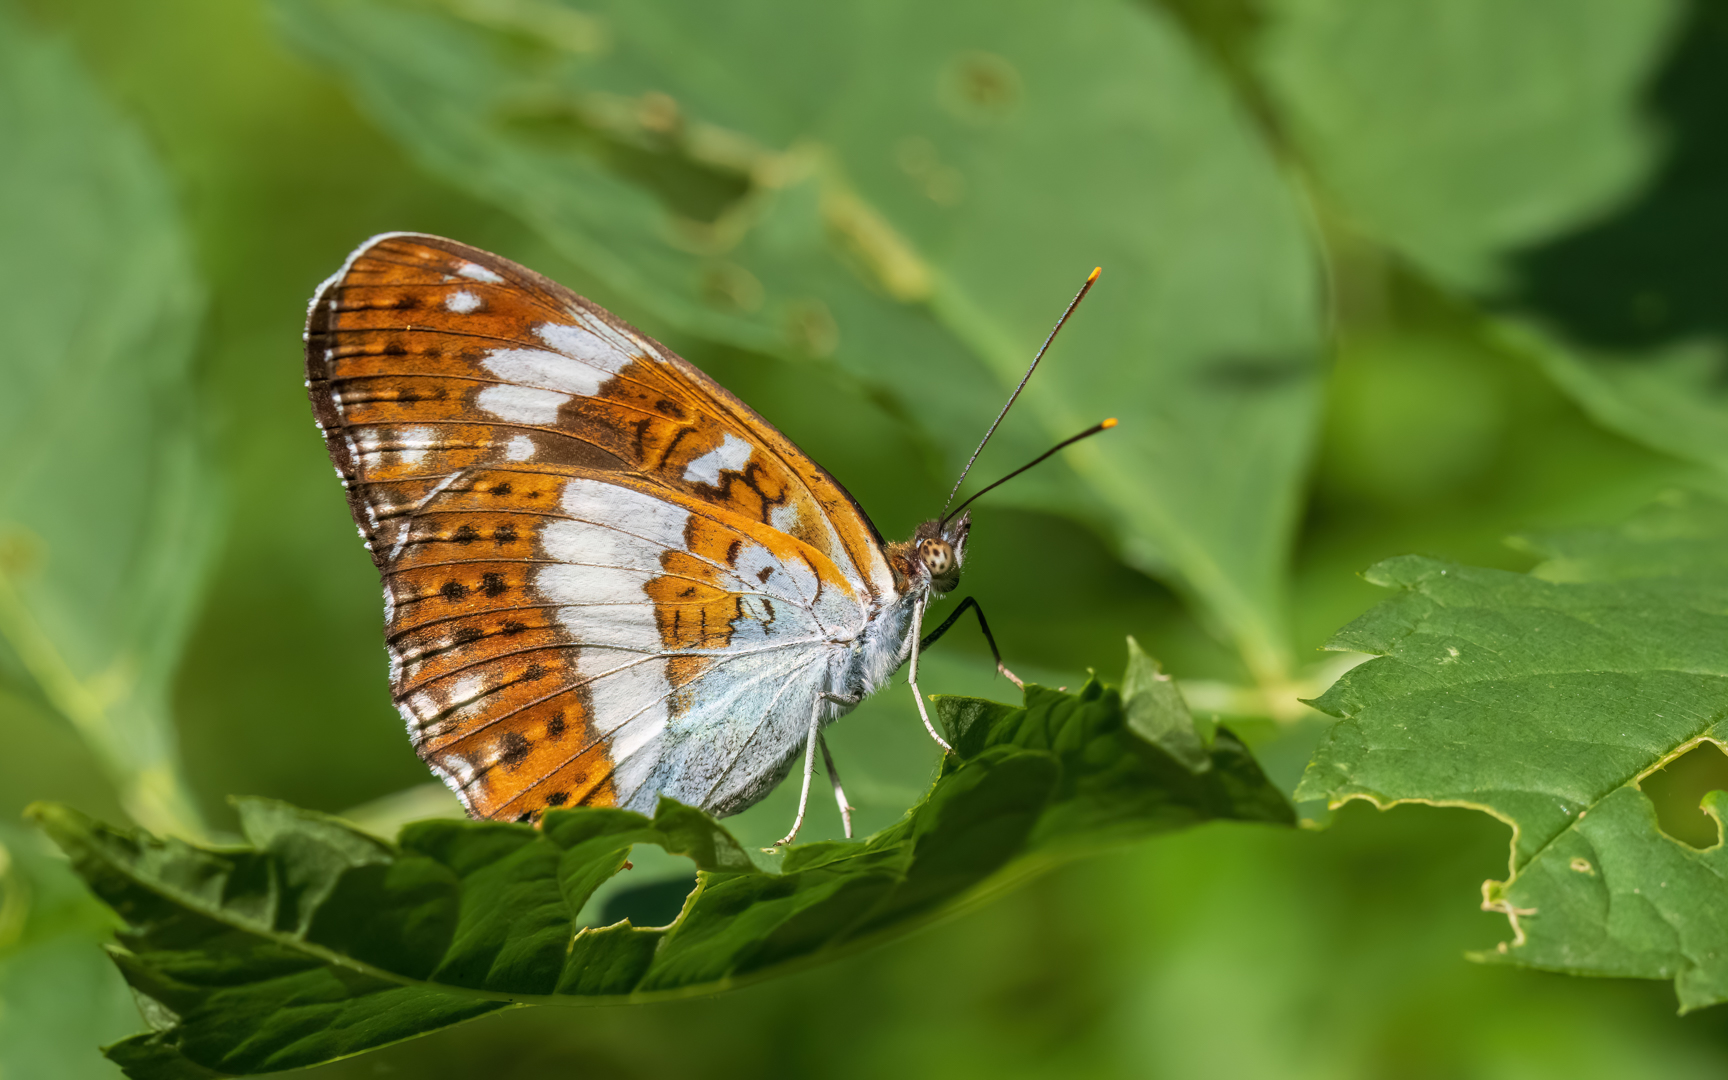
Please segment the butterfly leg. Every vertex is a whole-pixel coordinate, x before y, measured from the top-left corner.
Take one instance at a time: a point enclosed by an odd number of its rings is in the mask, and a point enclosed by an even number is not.
[[[848,802],[831,755],[824,739],[818,735],[818,741],[826,768],[831,781],[834,795],[842,816],[845,837],[850,840],[853,836],[851,814],[853,808]]]
[[[918,684],[918,667],[920,648],[920,633],[927,600],[920,600],[915,610],[912,631],[912,645],[909,672],[909,681],[920,716],[927,731],[945,753],[953,753],[952,748],[937,731],[929,718],[922,694]]]
[[[828,702],[847,705],[855,704],[861,699],[856,695],[848,697],[822,691],[817,694],[813,700],[811,720],[807,740],[801,795],[797,813],[792,827],[788,834],[773,846],[777,848],[791,844],[801,828],[806,813],[811,784],[814,772],[815,754],[820,738],[820,722],[823,705]],[[845,815],[848,836],[850,838],[849,815]],[[834,784],[838,792],[838,781]],[[828,766],[832,770],[831,759]],[[826,746],[823,750],[826,757]]]
[[[991,651],[996,664],[997,671],[1008,678],[1017,688],[1024,690],[1024,682],[1004,665],[998,648],[980,606],[974,597],[967,597],[960,604],[937,629],[924,636],[920,643],[920,649],[927,649],[945,634],[961,617],[969,609],[975,612],[982,633]]]

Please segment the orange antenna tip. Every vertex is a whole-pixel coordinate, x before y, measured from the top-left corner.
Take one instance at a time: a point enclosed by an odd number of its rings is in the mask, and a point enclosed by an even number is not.
[[[941,522],[945,523],[953,517],[948,511],[976,460],[1020,394],[1024,390],[1034,371],[1057,335],[1101,273],[1101,267],[1096,267],[1069,304],[1034,357],[1026,372],[968,460],[944,504]],[[1045,457],[1068,444],[1064,443],[1048,452]],[[963,507],[983,493],[982,491],[967,500]],[[1095,433],[1103,428],[1094,428],[1086,434]],[[1030,463],[1018,472],[1031,467]],[[1004,477],[997,485],[1010,477]]]
[[[951,512],[945,512],[941,522],[944,526],[973,502],[986,493],[1042,462],[1068,446],[1115,426],[1118,421],[1114,418],[1109,418],[1076,435],[1062,441],[1030,462],[992,483],[971,496]]]

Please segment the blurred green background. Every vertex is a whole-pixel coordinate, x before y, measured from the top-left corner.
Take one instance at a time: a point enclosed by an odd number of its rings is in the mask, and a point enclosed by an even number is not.
[[[1515,532],[1613,521],[1674,484],[1717,486],[1728,457],[1728,18],[1721,5],[1633,0],[1153,0],[1050,5],[561,4],[552,0],[163,0],[0,3],[0,369],[0,653],[0,1078],[112,1075],[93,1047],[142,1027],[98,946],[109,925],[17,816],[39,798],[185,835],[222,836],[230,793],[264,794],[373,821],[448,808],[409,749],[386,690],[376,577],[355,536],[303,396],[298,340],[307,296],[362,238],[393,228],[444,233],[541,269],[660,336],[740,395],[842,479],[891,538],[929,516],[1041,334],[1094,263],[1106,273],[980,467],[984,478],[1105,414],[1124,425],[979,506],[967,575],[1013,668],[1054,685],[1118,674],[1130,633],[1177,675],[1196,710],[1240,730],[1288,790],[1326,725],[1301,705],[1340,670],[1321,645],[1377,596],[1356,574],[1379,557],[1414,552],[1519,570],[1530,561],[1502,540]],[[719,998],[650,1007],[516,1012],[317,1071],[333,1076],[741,1075],[1431,1077],[1721,1076],[1728,1068],[1722,1010],[1676,1018],[1670,987],[1479,968],[1461,957],[1506,935],[1505,920],[1476,910],[1480,882],[1505,873],[1507,830],[1479,813],[1354,805],[1322,832],[1214,826],[1074,865],[976,911],[869,954]],[[834,729],[865,828],[895,820],[936,765],[901,684]],[[979,640],[957,631],[932,658],[927,690],[1007,695]],[[786,790],[735,821],[745,839],[771,840],[790,812]]]

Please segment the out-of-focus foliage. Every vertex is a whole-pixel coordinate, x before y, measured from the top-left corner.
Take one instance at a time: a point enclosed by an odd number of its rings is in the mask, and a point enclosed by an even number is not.
[[[116,920],[70,871],[45,837],[21,823],[0,825],[0,1077],[111,1077],[116,1073],[93,1049],[137,1029],[135,1001],[99,947],[115,930]]]
[[[1720,4],[1170,0],[986,13],[814,8],[764,27],[757,7],[482,0],[344,6],[255,0],[28,0],[7,54],[55,33],[86,91],[35,95],[33,107],[128,115],[167,169],[124,174],[176,196],[193,243],[181,270],[125,275],[136,296],[211,295],[194,385],[218,431],[194,500],[224,517],[227,543],[215,559],[189,547],[173,572],[215,576],[201,602],[173,698],[188,778],[209,821],[233,827],[225,796],[256,793],[336,813],[425,781],[386,697],[374,573],[349,524],[298,385],[298,332],[309,291],[367,234],[404,227],[452,235],[535,266],[639,322],[738,392],[844,480],[890,536],[929,516],[1018,364],[1091,264],[1107,274],[1032,385],[980,479],[1050,438],[1115,413],[1125,426],[1072,460],[980,504],[966,573],[1015,669],[1069,686],[1131,631],[1165,662],[1205,725],[1221,711],[1284,790],[1291,790],[1328,722],[1295,704],[1333,677],[1313,650],[1383,596],[1359,571],[1405,552],[1523,573],[1533,560],[1501,537],[1615,521],[1677,481],[1711,484],[1722,459],[1723,225],[1723,18]],[[1469,810],[1346,808],[1327,833],[1209,826],[1078,863],[917,937],[718,998],[628,1009],[519,1011],[327,1068],[321,1075],[828,1075],[1719,1076],[1728,1062],[1718,1009],[1676,1020],[1668,987],[1459,963],[1507,936],[1505,916],[1475,910],[1481,879],[1506,876],[1507,827]],[[137,1027],[105,1010],[126,991],[95,954],[98,909],[74,905],[67,935],[0,956],[0,1058],[36,1037],[24,1076],[108,1069],[89,1044]],[[55,798],[111,820],[124,813],[102,744],[87,742],[15,663],[0,694],[0,810]],[[833,742],[867,831],[888,826],[929,787],[936,759],[898,685],[834,728]],[[64,175],[0,209],[0,272],[54,313],[65,290],[13,255],[49,221],[81,222],[80,187]],[[664,913],[688,891],[688,871],[650,845],[594,901],[598,918]],[[1728,784],[1694,751],[1643,782],[1664,832],[1708,843],[1700,794]],[[49,463],[90,491],[145,463],[53,437],[11,452],[19,476]],[[1001,697],[981,644],[953,633],[931,658],[927,689]],[[780,178],[687,170],[697,130],[748,135],[750,160],[804,163]],[[1259,383],[1270,367],[1227,363],[1238,342],[1280,345],[1234,358],[1304,357],[1325,380],[1318,444],[1311,385]],[[83,430],[118,439],[142,416],[138,384],[88,400]],[[796,794],[782,790],[726,827],[751,846],[781,834]],[[540,94],[491,112],[450,92],[478,69]],[[8,834],[8,898],[36,874],[70,876]],[[679,220],[741,224],[736,253],[695,245]],[[125,491],[172,518],[185,487],[133,480]],[[883,268],[927,267],[928,300],[892,292]],[[6,351],[5,375],[31,386],[43,354]],[[176,612],[169,597],[150,644],[172,661]],[[125,626],[82,613],[98,653]],[[31,174],[11,152],[0,154],[0,185]],[[820,806],[811,836],[837,835],[834,809]],[[1233,378],[1196,385],[1177,376],[1223,367]],[[839,47],[825,27],[844,18],[857,32]],[[114,581],[92,565],[78,588]]]
[[[0,309],[6,389],[0,396],[0,453],[9,464],[0,477],[0,670],[16,693],[36,695],[77,729],[103,762],[131,815],[162,829],[196,828],[198,816],[181,789],[167,695],[209,554],[209,531],[219,507],[189,368],[203,296],[165,179],[140,135],[102,100],[66,44],[32,33],[8,7],[0,11],[0,139],[9,161],[0,175],[0,231],[6,254],[0,262]]]
[[[1719,195],[1728,179],[1720,101],[1728,86],[1728,18],[1719,4],[1684,5],[1673,0],[1548,0],[1510,5],[1484,0],[1425,0],[1396,4],[1341,4],[1320,0],[1273,0],[1260,59],[1268,90],[1331,209],[1347,224],[1408,259],[1446,286],[1490,305],[1507,346],[1528,352],[1599,421],[1660,449],[1719,467],[1728,466],[1727,326],[1713,281],[1721,277],[1728,224]]]
[[[1270,0],[1258,60],[1267,90],[1303,163],[1314,172],[1330,206],[1354,228],[1384,243],[1450,287],[1485,295],[1507,287],[1513,255],[1573,229],[1622,201],[1653,170],[1657,137],[1640,113],[1639,93],[1653,75],[1682,9],[1672,0],[1540,0],[1512,5],[1485,0],[1414,0],[1397,4],[1338,3],[1333,0]]]
[[[164,174],[138,130],[106,102],[66,42],[41,34],[6,3],[0,8],[0,322],[1,327],[0,482],[0,731],[8,740],[0,775],[10,785],[33,773],[91,770],[135,819],[160,829],[197,832],[201,816],[182,783],[168,698],[176,666],[202,591],[220,502],[190,371],[203,294]],[[113,923],[29,829],[0,823],[0,1077],[111,1075],[90,1047],[129,1030],[131,1005],[98,949]],[[35,762],[31,723],[57,730],[59,748],[72,750],[73,762]]]
[[[1138,566],[1162,568],[1220,622],[1260,678],[1281,679],[1289,669],[1282,577],[1321,396],[1319,262],[1308,243],[1300,200],[1220,80],[1158,11],[1116,0],[1062,8],[988,3],[804,5],[786,0],[599,4],[575,11],[553,5],[283,0],[278,9],[298,43],[345,74],[370,112],[443,178],[483,198],[514,209],[637,312],[651,312],[683,332],[779,355],[826,357],[894,402],[930,442],[935,476],[954,476],[1071,291],[1098,262],[1109,275],[1023,405],[1030,418],[1006,429],[989,462],[1013,464],[1106,415],[1121,416],[1116,449],[1088,446],[1003,497],[1105,523]]]

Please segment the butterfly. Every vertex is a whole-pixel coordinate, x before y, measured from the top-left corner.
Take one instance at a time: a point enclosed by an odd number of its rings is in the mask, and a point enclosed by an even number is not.
[[[918,654],[971,609],[1009,679],[977,601],[965,600],[935,633],[920,636],[929,601],[958,587],[971,525],[965,507],[921,524],[906,542],[888,543],[842,485],[753,410],[671,350],[561,285],[501,257],[437,236],[392,232],[366,240],[312,297],[304,336],[308,395],[357,527],[382,577],[391,691],[416,751],[475,818],[531,822],[552,807],[615,806],[651,813],[662,795],[723,817],[753,805],[803,761],[803,791],[787,845],[802,827],[819,750],[850,837],[851,811],[821,732],[909,662],[909,680],[924,727],[945,752],[950,749],[931,721],[917,682]]]

